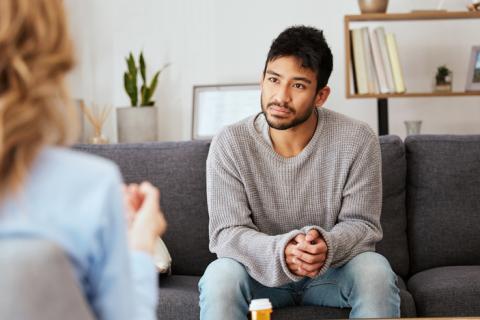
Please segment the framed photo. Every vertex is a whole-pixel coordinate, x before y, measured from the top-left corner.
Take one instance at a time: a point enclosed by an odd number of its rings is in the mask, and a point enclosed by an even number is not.
[[[480,46],[473,46],[472,49],[469,66],[468,70],[466,90],[469,91],[480,91]]]
[[[251,84],[231,84],[211,85],[193,86],[193,93],[192,139],[210,139],[220,131],[225,126],[232,124],[261,111],[260,94],[260,89],[259,84],[249,83]]]

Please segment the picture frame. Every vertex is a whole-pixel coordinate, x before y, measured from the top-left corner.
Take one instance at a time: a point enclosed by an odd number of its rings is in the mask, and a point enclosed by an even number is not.
[[[251,115],[257,114],[261,111],[260,94],[260,87],[258,83],[244,83],[242,84],[227,84],[205,85],[197,85],[193,87],[192,137],[193,140],[203,140],[213,138],[223,127],[239,121]]]
[[[466,91],[480,91],[480,46],[473,46],[472,49],[468,67],[467,78]]]

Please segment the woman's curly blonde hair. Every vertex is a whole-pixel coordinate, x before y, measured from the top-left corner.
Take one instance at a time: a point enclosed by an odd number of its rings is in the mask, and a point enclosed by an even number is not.
[[[11,192],[19,191],[39,151],[46,145],[65,145],[74,141],[77,130],[76,115],[64,83],[64,76],[73,68],[74,62],[73,47],[68,31],[66,18],[62,0],[0,0],[0,198]]]

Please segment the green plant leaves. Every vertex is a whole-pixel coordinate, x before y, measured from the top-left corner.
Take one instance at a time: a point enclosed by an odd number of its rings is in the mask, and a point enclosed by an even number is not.
[[[146,64],[144,59],[143,52],[141,52],[140,55],[139,60],[141,76],[144,84],[147,82],[146,77]]]
[[[139,68],[136,64],[132,53],[126,58],[127,68],[127,72],[124,73],[124,84],[125,90],[130,98],[132,106],[137,106],[138,102],[138,91],[137,82],[138,72],[140,69],[140,73],[143,84],[141,85],[140,92],[140,106],[153,106],[155,102],[152,98],[154,94],[158,84],[158,79],[162,71],[171,64],[164,65],[160,70],[156,72],[149,86],[147,83],[147,75],[146,64],[142,51],[139,56]]]
[[[130,99],[132,106],[136,106],[138,102],[137,75],[137,67],[132,53],[126,58],[127,68],[127,72],[124,73],[124,87]]]

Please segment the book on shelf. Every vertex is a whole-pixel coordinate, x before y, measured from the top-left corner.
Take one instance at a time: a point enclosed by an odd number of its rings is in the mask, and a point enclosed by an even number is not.
[[[374,33],[377,38],[379,45],[381,56],[382,63],[384,67],[387,83],[388,89],[390,93],[395,92],[395,87],[393,77],[393,73],[389,56],[386,40],[385,32],[384,27],[378,27],[374,29]]]
[[[376,72],[378,80],[379,88],[380,93],[390,93],[390,90],[388,86],[385,67],[384,67],[379,43],[377,38],[373,31],[371,33],[371,37],[372,53]]]
[[[353,45],[353,31],[351,30],[349,30],[350,38],[350,52],[351,70],[348,71],[350,71],[352,75],[351,84],[353,84],[354,93],[358,93],[357,81],[355,69],[355,63]]]
[[[377,27],[371,31],[366,27],[350,29],[352,71],[354,88],[354,92],[361,95],[366,94],[373,94],[404,93],[406,90],[403,74],[399,57],[397,42],[394,33],[386,33],[384,27]]]
[[[368,27],[361,28],[363,41],[364,41],[364,47],[363,45],[364,50],[367,74],[366,73],[367,82],[368,94],[375,94],[379,93],[377,76],[376,73],[373,58],[369,31]]]
[[[367,72],[364,46],[364,42],[361,29],[352,29],[352,48],[354,60],[354,67],[353,72],[355,73],[354,77],[356,81],[357,94],[368,94],[368,89]]]
[[[386,33],[386,41],[390,59],[392,68],[395,90],[396,93],[404,93],[406,90],[404,81],[403,74],[399,58],[398,49],[395,35],[392,33]]]

